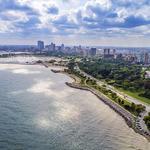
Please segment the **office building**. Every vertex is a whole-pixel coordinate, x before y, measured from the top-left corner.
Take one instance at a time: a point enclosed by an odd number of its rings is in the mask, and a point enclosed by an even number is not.
[[[97,51],[97,49],[96,48],[93,48],[89,49],[89,55],[91,56],[95,56]]]
[[[146,53],[144,55],[144,64],[149,64],[149,55],[150,54]]]
[[[43,41],[39,41],[37,42],[38,50],[43,50],[44,48],[44,42]]]
[[[60,47],[60,49],[63,53],[65,47],[63,43]]]
[[[48,50],[51,51],[55,51],[56,47],[54,43],[52,43],[47,47],[49,47]]]

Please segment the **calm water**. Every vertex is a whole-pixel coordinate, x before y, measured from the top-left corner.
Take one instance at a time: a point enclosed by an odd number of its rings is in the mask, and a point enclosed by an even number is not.
[[[39,66],[8,65],[4,64],[0,64],[0,150],[149,150],[150,144],[145,138],[136,133],[126,125],[123,119],[89,92],[77,90],[67,87],[64,83],[72,80],[68,77],[61,74],[55,74],[50,71],[50,69]]]

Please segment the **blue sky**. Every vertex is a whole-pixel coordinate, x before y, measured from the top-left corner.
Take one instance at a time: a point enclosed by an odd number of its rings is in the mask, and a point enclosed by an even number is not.
[[[51,42],[56,42],[57,44],[64,43],[68,45],[74,45],[78,44],[85,45],[128,46],[143,46],[150,47],[150,0],[0,0],[0,44],[35,44],[37,40],[44,40],[47,44]]]

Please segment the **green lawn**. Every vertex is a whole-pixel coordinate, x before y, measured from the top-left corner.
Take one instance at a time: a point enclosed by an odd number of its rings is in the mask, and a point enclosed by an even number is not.
[[[136,92],[133,92],[127,91],[119,88],[117,89],[132,97],[144,102],[148,104],[150,104],[150,99],[143,97],[142,97],[138,95],[140,93]]]

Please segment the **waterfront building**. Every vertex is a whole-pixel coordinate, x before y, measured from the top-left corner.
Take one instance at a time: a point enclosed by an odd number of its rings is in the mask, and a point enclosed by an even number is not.
[[[42,41],[38,41],[37,44],[38,50],[43,50],[44,48],[44,42]]]

